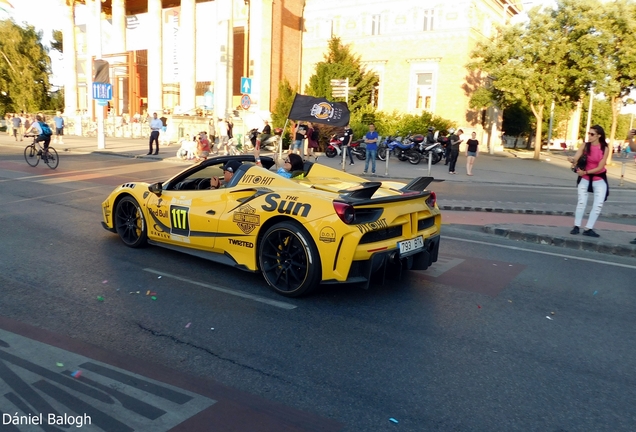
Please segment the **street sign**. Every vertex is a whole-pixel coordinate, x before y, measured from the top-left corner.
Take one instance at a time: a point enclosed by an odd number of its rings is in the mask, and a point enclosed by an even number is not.
[[[97,99],[112,100],[112,85],[108,83],[94,82],[92,88],[92,98]]]
[[[249,95],[245,94],[241,96],[241,106],[244,110],[248,110],[250,108],[251,104],[251,99]]]
[[[97,105],[100,106],[107,106],[109,102],[107,99],[96,99]]]
[[[347,83],[347,79],[334,79],[330,80],[331,87],[341,86],[345,87]]]
[[[251,82],[251,78],[245,77],[241,77],[241,92],[248,95],[251,94],[251,89],[252,87]]]

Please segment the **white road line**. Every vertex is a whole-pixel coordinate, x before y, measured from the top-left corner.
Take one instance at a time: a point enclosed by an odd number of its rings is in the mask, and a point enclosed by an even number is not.
[[[297,308],[295,305],[262,297],[214,285],[204,283],[174,275],[161,271],[149,268],[143,268],[144,271],[155,274],[203,287],[220,292],[240,297],[259,302],[284,309],[291,310]]]
[[[473,240],[444,236],[444,239],[454,240],[456,241],[472,243],[485,245],[514,250],[546,255],[570,259],[596,263],[601,264],[632,269],[636,269],[636,265],[632,265],[603,261],[602,260],[586,258],[568,255],[529,249],[519,247],[495,244],[489,242]]]
[[[53,194],[48,194],[36,197],[29,198],[3,203],[3,205],[5,205],[23,202],[27,201],[38,200],[45,198],[51,197],[68,194],[75,193],[81,191],[89,190],[98,188],[102,188],[105,186],[96,186],[92,187],[78,189],[74,189],[64,192]]]

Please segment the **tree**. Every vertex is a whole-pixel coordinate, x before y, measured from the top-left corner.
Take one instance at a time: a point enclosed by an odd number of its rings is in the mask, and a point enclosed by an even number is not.
[[[46,49],[42,44],[41,39],[42,35],[32,26],[21,27],[11,20],[0,21],[0,90],[0,101],[5,106],[5,110],[11,112],[28,111],[33,112],[49,106],[49,75],[51,71],[51,62]]]
[[[273,125],[277,127],[284,127],[291,109],[295,97],[298,92],[292,88],[288,80],[285,78],[279,82],[278,89],[278,96],[276,100],[272,114]],[[283,131],[283,139],[287,132],[288,131]]]
[[[305,89],[305,93],[317,97],[322,97],[332,100],[345,102],[345,98],[332,98],[331,79],[344,79],[349,78],[349,86],[356,88],[348,100],[350,112],[355,112],[372,103],[376,86],[380,80],[376,74],[369,71],[365,71],[361,64],[360,57],[353,54],[348,46],[343,46],[339,38],[335,37],[328,42],[328,51],[323,60],[316,65],[315,74],[310,77],[309,82]]]
[[[636,5],[622,1],[602,4],[602,13],[599,19],[597,41],[599,48],[600,72],[602,76],[595,88],[595,92],[602,93],[608,98],[611,105],[611,125],[609,139],[613,142],[617,131],[619,114],[624,102],[634,87],[636,75],[636,36],[633,29],[634,21],[636,17]]]
[[[557,105],[565,106],[579,99],[593,81],[599,77],[598,68],[594,66],[599,60],[598,46],[593,43],[598,33],[594,25],[600,15],[597,1],[579,0],[561,0],[555,9],[532,9],[527,23],[503,29],[501,35],[488,43],[480,43],[472,54],[474,61],[467,66],[471,69],[485,71],[492,79],[492,86],[499,92],[499,96],[506,106],[521,101],[527,104],[535,117],[535,159],[539,159],[542,139],[544,111],[554,100]]]

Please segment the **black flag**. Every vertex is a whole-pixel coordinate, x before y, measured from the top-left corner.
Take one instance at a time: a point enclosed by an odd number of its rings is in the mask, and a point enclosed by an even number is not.
[[[349,123],[350,113],[346,103],[338,102],[330,102],[324,98],[319,98],[297,94],[295,98],[291,109],[288,118],[293,120],[302,121],[306,121],[334,126],[345,126]]]
[[[110,83],[109,68],[109,63],[104,60],[96,59],[98,60],[94,60],[94,75],[93,82],[98,83]]]

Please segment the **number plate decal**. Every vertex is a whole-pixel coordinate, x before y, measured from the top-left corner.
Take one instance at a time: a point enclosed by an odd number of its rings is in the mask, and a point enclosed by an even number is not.
[[[398,242],[398,247],[400,252],[400,256],[407,256],[419,252],[419,250],[423,248],[424,244],[423,238],[424,237],[420,236],[413,239],[404,241]]]
[[[189,208],[181,206],[171,205],[170,208],[171,234],[179,235],[184,236],[189,236],[190,231],[189,220]]]

